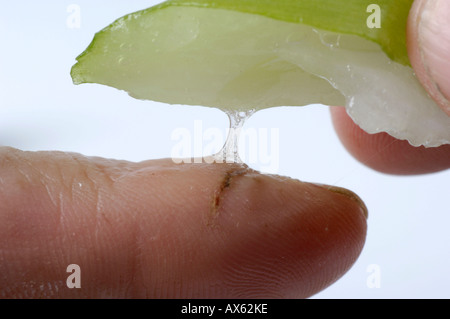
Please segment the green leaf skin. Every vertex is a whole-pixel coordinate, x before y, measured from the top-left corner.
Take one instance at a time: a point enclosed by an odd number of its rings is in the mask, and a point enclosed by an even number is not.
[[[173,0],[162,3],[160,7],[169,6],[188,6],[217,8],[262,15],[283,21],[309,25],[321,29],[340,33],[357,35],[378,43],[392,60],[404,65],[410,65],[406,45],[406,28],[409,11],[414,0],[292,0]],[[366,10],[370,4],[380,5],[382,28],[368,28],[367,19],[370,14]]]

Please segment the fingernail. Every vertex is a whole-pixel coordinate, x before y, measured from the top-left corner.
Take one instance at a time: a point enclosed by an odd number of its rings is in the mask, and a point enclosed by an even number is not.
[[[355,193],[347,189],[339,187],[321,184],[314,184],[329,191],[340,194],[346,196],[357,203],[360,206],[362,214],[364,215],[367,220],[368,218],[368,209],[366,205],[362,199]]]
[[[418,38],[422,62],[430,81],[440,96],[438,101],[446,113],[450,116],[450,17],[450,1],[446,0],[423,0],[421,13],[418,20]]]

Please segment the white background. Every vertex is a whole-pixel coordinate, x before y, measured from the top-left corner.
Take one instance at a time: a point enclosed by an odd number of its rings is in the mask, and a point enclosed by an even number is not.
[[[220,111],[203,107],[173,106],[131,99],[126,93],[100,85],[73,85],[69,73],[77,55],[86,49],[94,34],[120,16],[151,6],[159,2],[138,0],[130,1],[107,0],[85,1],[19,1],[3,1],[0,7],[0,144],[27,150],[59,150],[133,161],[169,157],[176,142],[171,137],[175,129],[184,128],[194,131],[194,122],[201,120],[203,128],[223,128],[224,132],[228,124],[227,117]],[[335,284],[312,298],[449,298],[450,268],[449,240],[450,210],[448,202],[450,171],[425,176],[401,177],[380,174],[358,163],[342,147],[333,130],[327,107],[314,105],[302,108],[276,108],[258,112],[247,122],[246,129],[278,129],[280,135],[277,173],[302,180],[346,187],[358,193],[366,203],[370,211],[367,241],[361,256],[352,269]],[[81,10],[80,28],[69,28],[67,7],[75,3]],[[378,265],[380,272],[380,288],[368,288],[369,265]],[[258,170],[262,163],[249,163]]]

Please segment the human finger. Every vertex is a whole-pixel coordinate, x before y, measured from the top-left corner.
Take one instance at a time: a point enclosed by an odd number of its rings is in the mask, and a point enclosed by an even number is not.
[[[350,268],[360,254],[365,239],[367,210],[359,198],[347,190],[305,183],[282,177],[260,174],[240,164],[175,164],[170,160],[159,160],[137,163],[85,157],[80,155],[56,152],[24,152],[4,147],[0,152],[0,296],[10,298],[287,298],[308,297],[332,284]],[[67,267],[74,264],[80,267],[80,288],[69,288]]]

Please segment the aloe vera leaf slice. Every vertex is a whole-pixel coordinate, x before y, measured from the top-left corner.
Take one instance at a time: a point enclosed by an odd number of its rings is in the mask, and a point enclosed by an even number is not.
[[[101,83],[127,91],[133,97],[153,100],[174,104],[186,104],[216,107],[226,110],[239,110],[260,109],[275,106],[299,106],[314,103],[338,105],[346,104],[349,112],[360,126],[368,132],[386,131],[397,138],[409,140],[413,145],[438,146],[449,142],[450,125],[448,121],[440,124],[438,130],[433,129],[437,118],[442,117],[436,105],[430,100],[433,105],[425,108],[433,111],[425,111],[424,118],[432,130],[423,136],[416,122],[403,121],[401,127],[392,128],[382,122],[375,122],[367,127],[368,118],[380,118],[383,122],[384,115],[397,114],[403,111],[390,112],[393,104],[377,109],[358,108],[354,103],[354,96],[344,94],[329,75],[311,69],[292,58],[292,54],[301,56],[305,51],[296,46],[293,52],[285,53],[299,43],[304,48],[320,39],[324,50],[335,49],[346,50],[352,68],[351,55],[363,51],[362,58],[358,60],[369,74],[374,71],[368,58],[373,54],[384,56],[385,52],[373,42],[360,40],[370,36],[366,35],[356,37],[340,33],[337,43],[327,43],[327,38],[337,38],[335,33],[314,28],[307,24],[283,21],[278,11],[275,19],[267,17],[274,15],[270,8],[263,14],[248,13],[253,1],[243,1],[244,6],[239,11],[235,8],[219,9],[223,1],[212,1],[210,9],[207,2],[170,1],[158,6],[125,16],[98,33],[86,51],[77,58],[78,62],[72,69],[72,76],[75,83]],[[385,87],[394,97],[388,100],[398,105],[414,102],[408,100],[399,102],[392,87]],[[396,58],[397,62],[388,58],[386,63],[397,65],[407,64],[403,58]],[[402,75],[397,74],[392,84],[403,82]],[[358,84],[360,79],[354,74],[349,77]],[[371,91],[359,86],[363,95]],[[413,91],[418,88],[414,85],[408,88]],[[360,109],[358,114],[350,111]],[[237,2],[225,1],[229,5]],[[315,60],[319,66],[323,62]],[[409,78],[413,71],[409,68]],[[309,1],[296,1],[305,4]],[[425,97],[426,93],[419,90]]]
[[[88,49],[77,58],[78,62],[72,69],[72,77],[75,83],[96,83],[108,85],[126,91],[134,98],[146,100],[153,100],[170,104],[200,105],[229,110],[233,109],[242,111],[279,106],[301,106],[314,103],[331,104],[344,104],[345,98],[325,80],[305,72],[293,64],[279,58],[275,50],[284,43],[310,35],[311,28],[303,25],[284,22],[257,15],[220,9],[207,9],[200,7],[189,7],[169,6],[135,13],[118,20],[97,34]]]

